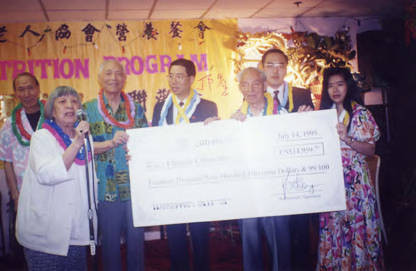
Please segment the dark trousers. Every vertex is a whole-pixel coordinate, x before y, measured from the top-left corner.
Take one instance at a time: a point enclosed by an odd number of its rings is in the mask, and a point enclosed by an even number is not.
[[[67,256],[63,256],[45,253],[25,248],[24,247],[24,252],[28,268],[28,270],[33,271],[64,271],[68,270],[75,271],[87,271],[86,250],[87,252],[86,246],[69,246]]]
[[[309,270],[314,270],[314,260],[311,258],[317,255],[315,250],[311,255],[310,250],[311,249],[317,248],[318,244],[311,244],[311,239],[310,224],[313,230],[312,235],[318,235],[319,227],[317,223],[317,214],[302,214],[298,215],[294,215],[290,216],[291,239],[292,253],[296,258],[292,257],[292,265],[294,271]]]
[[[167,235],[170,252],[171,266],[171,271],[185,271],[190,270],[190,265],[186,232],[186,224],[176,224],[174,225],[167,225]],[[210,222],[201,222],[197,223],[189,223],[190,233],[191,233],[193,261],[193,270],[200,271],[209,270],[209,230]]]
[[[291,261],[291,245],[290,220],[290,216],[275,216],[274,219],[276,234],[277,245],[278,255],[278,271],[287,271],[292,270]]]
[[[107,202],[105,201],[99,202],[98,214],[99,218],[99,226],[102,244],[102,262],[105,271],[117,271],[122,270],[120,244],[120,238],[123,232],[125,236],[127,248],[127,271],[140,270],[144,270],[144,233],[143,228],[133,226],[133,222],[131,205],[131,201],[118,201],[113,202]]]
[[[272,265],[272,271],[278,271],[278,252],[274,217],[262,217],[260,218],[251,218],[239,220],[241,238],[242,242],[243,264],[245,270],[249,271],[254,270],[264,270],[263,249],[262,238],[264,233],[266,238],[271,257]]]

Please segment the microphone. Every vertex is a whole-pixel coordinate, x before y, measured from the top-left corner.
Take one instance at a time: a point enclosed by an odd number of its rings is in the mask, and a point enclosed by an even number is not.
[[[77,120],[75,124],[75,128],[80,122],[81,121],[88,121],[88,117],[86,112],[81,109],[78,109],[76,112],[76,116]],[[88,135],[88,132],[86,132],[86,135]],[[82,130],[81,131],[82,133]]]
[[[88,121],[88,117],[86,112],[81,109],[79,109],[76,111],[77,121],[79,122],[83,120],[86,121]]]

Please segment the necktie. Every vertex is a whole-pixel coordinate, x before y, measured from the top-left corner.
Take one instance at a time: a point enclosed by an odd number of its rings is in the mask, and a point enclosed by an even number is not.
[[[279,90],[275,90],[274,93],[274,99],[277,104],[279,104],[279,101],[278,96]]]
[[[273,114],[278,114],[279,102],[278,95],[279,91],[277,90],[274,91],[273,104]]]
[[[179,106],[182,107],[183,107],[184,103],[182,100],[180,103],[179,101]]]

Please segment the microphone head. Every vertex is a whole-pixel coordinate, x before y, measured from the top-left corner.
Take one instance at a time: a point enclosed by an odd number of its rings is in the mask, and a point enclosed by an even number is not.
[[[80,120],[88,121],[88,117],[86,113],[86,112],[81,109],[78,109],[76,112],[77,120],[82,121]]]

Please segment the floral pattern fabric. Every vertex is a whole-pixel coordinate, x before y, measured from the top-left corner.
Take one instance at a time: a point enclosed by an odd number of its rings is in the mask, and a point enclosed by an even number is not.
[[[13,132],[12,128],[11,117],[6,119],[6,120],[3,126],[0,131],[0,160],[13,163],[14,174],[16,175],[17,187],[19,191],[22,183],[24,173],[28,163],[29,153],[30,147],[21,145],[16,137]],[[22,110],[22,123],[25,130],[31,135],[33,134],[33,130],[28,119],[24,110]]]
[[[355,151],[350,147],[342,142],[341,147],[347,207],[345,211],[331,212],[320,214],[320,242],[319,249],[318,270],[349,270],[353,271],[364,270],[384,270],[382,254],[381,239],[381,230],[379,222],[379,215],[376,206],[376,199],[375,188],[371,183],[369,170],[364,155]],[[374,144],[379,139],[380,135],[379,129],[375,121],[370,112],[361,105],[354,104],[349,135],[355,140]]]
[[[98,187],[98,197],[99,201],[115,201],[119,199],[123,201],[130,200],[130,179],[128,166],[125,157],[126,153],[122,145],[118,146],[95,156],[96,166],[96,173],[99,180]],[[94,99],[84,104],[84,108],[87,112],[90,125],[90,129],[94,142],[101,142],[112,139],[117,131],[125,129],[119,127],[105,122],[98,110],[97,103],[97,99]],[[117,112],[113,112],[104,95],[104,103],[109,113],[118,121],[126,121],[128,118],[126,112],[125,100],[121,101]],[[147,127],[148,125],[143,109],[139,104],[135,103],[135,109],[134,124],[133,128]]]

